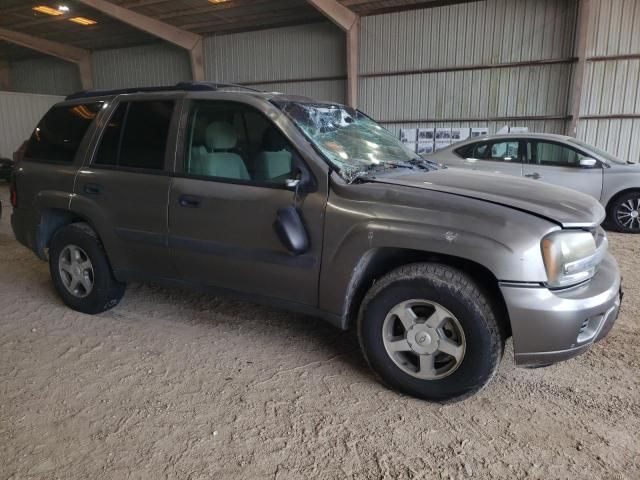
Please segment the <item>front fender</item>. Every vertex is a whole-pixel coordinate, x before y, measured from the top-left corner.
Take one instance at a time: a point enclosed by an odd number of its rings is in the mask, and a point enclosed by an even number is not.
[[[455,257],[475,263],[490,271],[498,280],[510,282],[543,282],[547,279],[540,248],[540,240],[549,232],[559,228],[553,223],[528,213],[480,200],[435,192],[405,191],[401,199],[395,195],[393,203],[376,197],[374,201],[362,201],[372,197],[367,194],[367,185],[362,185],[358,195],[332,195],[328,203],[320,289],[320,308],[338,315],[344,315],[354,280],[363,269],[363,262],[376,261],[375,250],[392,249]]]

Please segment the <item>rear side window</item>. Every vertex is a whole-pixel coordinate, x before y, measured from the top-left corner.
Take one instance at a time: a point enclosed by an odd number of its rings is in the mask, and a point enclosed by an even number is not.
[[[518,161],[519,141],[490,142],[485,142],[468,145],[456,149],[455,152],[463,158],[480,160],[503,161]]]
[[[174,101],[134,101],[120,104],[105,128],[93,164],[117,167],[154,170],[163,170],[166,148],[174,105]]]
[[[49,110],[37,126],[28,143],[24,157],[31,160],[49,161],[65,163],[71,163],[88,129],[102,107],[103,102],[88,103],[70,106],[55,106]]]

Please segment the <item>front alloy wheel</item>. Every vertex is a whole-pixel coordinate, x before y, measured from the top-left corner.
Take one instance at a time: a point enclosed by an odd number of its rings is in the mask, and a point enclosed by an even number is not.
[[[430,380],[443,378],[453,373],[459,366],[464,358],[466,342],[464,332],[459,322],[453,314],[439,304],[431,301],[414,299],[398,303],[386,316],[383,327],[383,341],[388,354],[397,366],[410,375],[420,379]]]
[[[358,320],[358,335],[364,355],[372,369],[386,385],[417,397],[438,402],[461,400],[477,392],[488,383],[495,373],[503,353],[505,336],[501,311],[473,278],[455,267],[436,263],[417,263],[402,266],[379,278],[373,285],[363,300]]]

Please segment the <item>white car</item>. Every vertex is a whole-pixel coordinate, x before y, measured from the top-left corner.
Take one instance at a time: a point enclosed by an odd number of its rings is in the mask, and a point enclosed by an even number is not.
[[[640,166],[636,163],[624,161],[604,151],[572,137],[549,134],[527,134],[497,135],[471,139],[454,144],[427,157],[447,166],[525,177],[577,190],[595,198],[607,209],[607,222],[611,228],[627,233],[640,233]]]

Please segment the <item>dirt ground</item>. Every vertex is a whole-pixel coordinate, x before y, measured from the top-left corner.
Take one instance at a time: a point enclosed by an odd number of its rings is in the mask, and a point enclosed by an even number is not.
[[[379,385],[364,363],[354,334],[343,333],[316,319],[247,303],[147,285],[131,285],[120,305],[112,311],[92,317],[66,309],[53,291],[46,264],[15,242],[10,226],[5,184],[0,189],[4,210],[0,225],[0,479],[36,478],[87,479],[111,478],[248,479],[326,478],[371,479],[381,478],[640,479],[640,299],[635,293],[640,278],[640,237],[610,234],[611,248],[622,266],[626,291],[621,316],[608,338],[581,357],[546,369],[526,370],[514,368],[510,344],[495,381],[476,397],[454,405],[438,406],[397,394]]]

